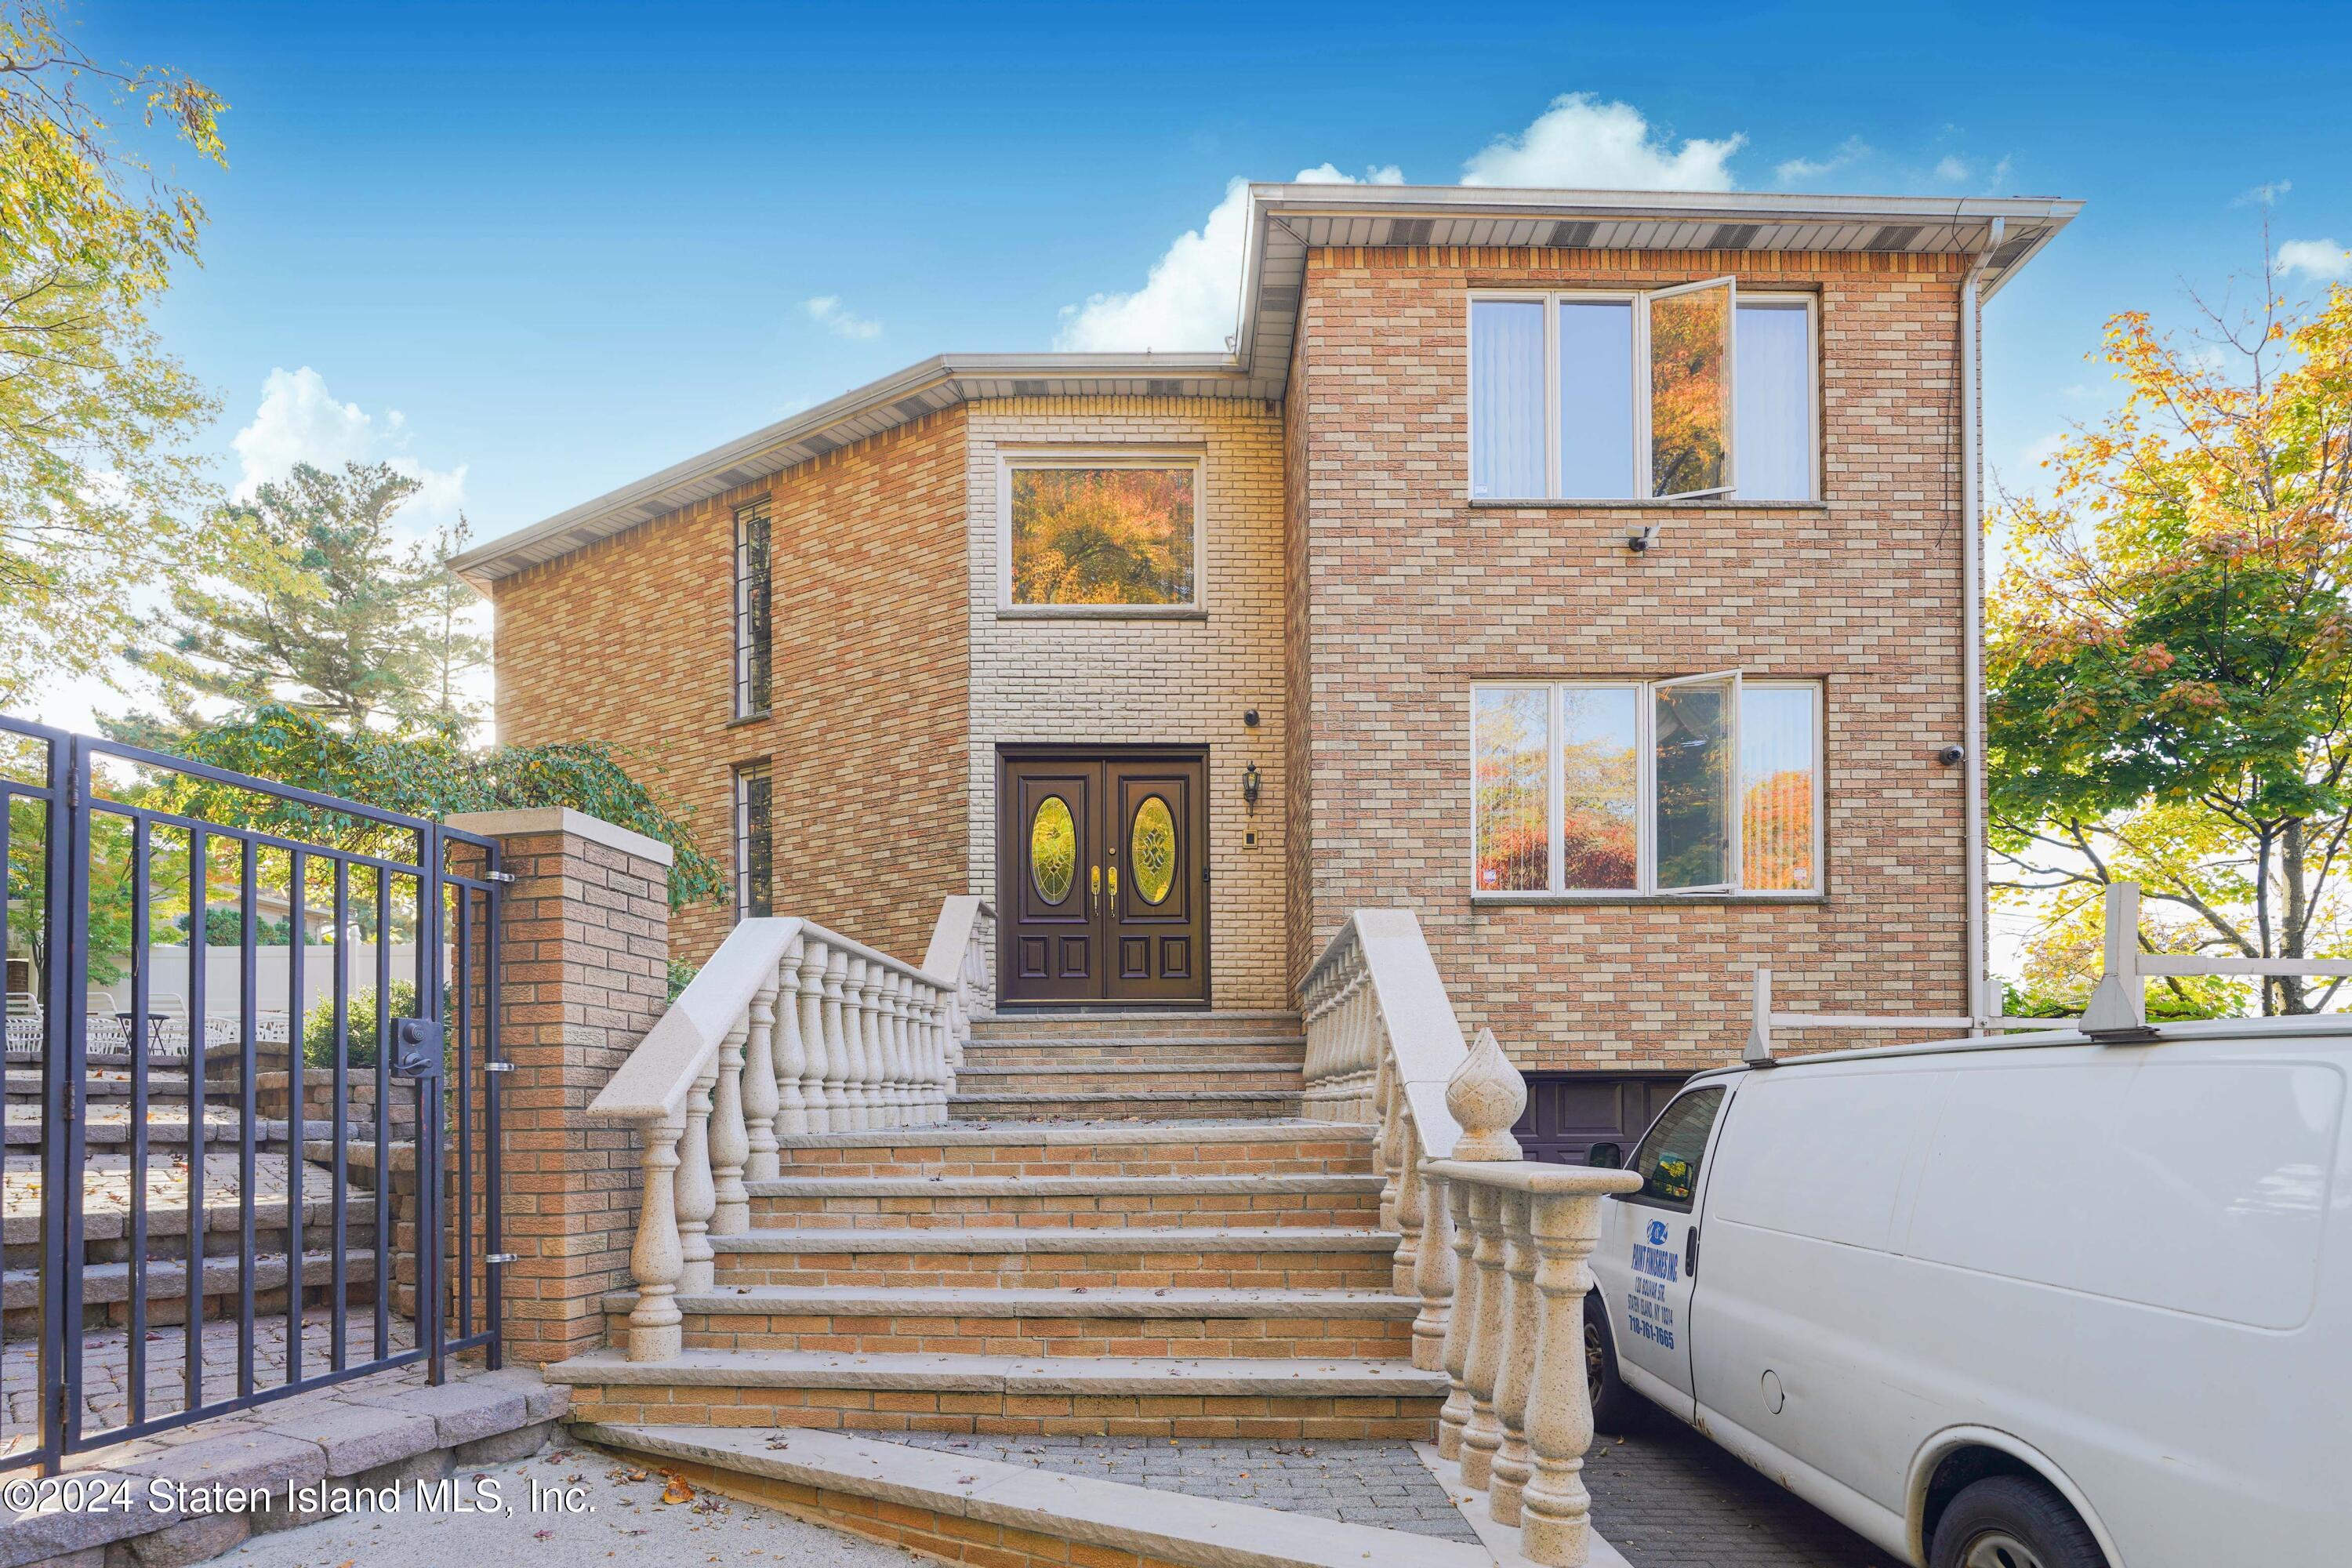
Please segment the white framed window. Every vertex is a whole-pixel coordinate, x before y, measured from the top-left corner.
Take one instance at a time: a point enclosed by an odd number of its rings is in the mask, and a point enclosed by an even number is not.
[[[1822,689],[1817,682],[1749,679],[1731,669],[1653,681],[1480,682],[1471,689],[1471,878],[1473,897],[1705,895],[1799,898],[1817,895],[1822,883]]]
[[[1000,461],[999,605],[1006,612],[1046,615],[1147,616],[1194,612],[1202,608],[1203,459],[1199,452],[1124,449],[1007,453]]]
[[[1729,277],[1649,290],[1472,291],[1469,297],[1469,494],[1473,500],[1815,500],[1819,494],[1818,300],[1812,294],[1744,292]]]

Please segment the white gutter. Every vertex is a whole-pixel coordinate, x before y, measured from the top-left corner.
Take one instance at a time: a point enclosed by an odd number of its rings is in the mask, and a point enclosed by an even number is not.
[[[1970,1034],[1979,1034],[2001,1009],[1989,1002],[1988,873],[1986,856],[1983,658],[1982,501],[1980,437],[1979,316],[1979,282],[2003,237],[2004,219],[1994,217],[1986,243],[1972,262],[1960,286],[1961,370],[1963,437],[1964,662],[1967,885],[1967,1011],[1976,1022]]]

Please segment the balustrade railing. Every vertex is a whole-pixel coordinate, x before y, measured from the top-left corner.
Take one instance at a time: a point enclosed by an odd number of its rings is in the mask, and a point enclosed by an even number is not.
[[[1517,1529],[1521,1554],[1553,1568],[1577,1568],[1590,1560],[1590,1500],[1580,1472],[1593,1435],[1581,1331],[1583,1301],[1594,1284],[1586,1263],[1597,1238],[1601,1198],[1640,1185],[1633,1173],[1527,1163],[1510,1130],[1526,1104],[1525,1082],[1487,1030],[1468,1047],[1415,919],[1405,910],[1357,910],[1330,941],[1299,986],[1307,1044],[1305,1107],[1310,1119],[1372,1123],[1383,1227],[1400,1231],[1393,1288],[1421,1301],[1413,1327],[1412,1364],[1446,1373],[1450,1390],[1440,1417],[1439,1451],[1495,1525]]]
[[[671,1360],[681,1349],[677,1295],[710,1289],[715,1260],[709,1239],[750,1229],[750,1184],[780,1174],[780,1138],[943,1124],[973,1014],[991,1008],[987,957],[993,911],[982,899],[960,895],[945,900],[921,969],[804,920],[763,918],[740,921],[589,1107],[591,1115],[639,1127],[644,1175],[641,1214],[630,1266],[640,1294],[631,1316],[627,1353],[633,1361]]]

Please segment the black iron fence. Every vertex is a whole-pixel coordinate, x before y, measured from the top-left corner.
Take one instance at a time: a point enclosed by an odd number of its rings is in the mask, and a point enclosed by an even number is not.
[[[0,857],[8,869],[0,928],[8,976],[0,1100],[5,1107],[5,1295],[0,1297],[0,1467],[56,1465],[63,1456],[387,1368],[423,1363],[437,1383],[449,1355],[478,1349],[497,1365],[500,1309],[498,850],[492,842],[425,820],[120,743],[0,717]]]

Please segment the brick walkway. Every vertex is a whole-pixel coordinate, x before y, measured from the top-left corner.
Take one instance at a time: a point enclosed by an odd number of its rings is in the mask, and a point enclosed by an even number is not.
[[[1898,1562],[1689,1429],[1662,1417],[1652,1433],[1622,1440],[1599,1436],[1584,1468],[1596,1527],[1635,1568],[1899,1568]]]
[[[120,1331],[85,1333],[83,1337],[83,1430],[93,1434],[125,1424],[129,1416],[130,1374],[127,1335]],[[0,1455],[31,1447],[37,1440],[38,1343],[31,1340],[11,1340],[0,1352],[0,1400],[5,1400],[5,1422],[0,1422]],[[184,1329],[176,1325],[151,1329],[145,1342],[149,1419],[184,1409]],[[238,1325],[233,1321],[205,1321],[200,1335],[206,1403],[234,1398],[237,1393]],[[262,1392],[284,1384],[287,1365],[287,1322],[281,1312],[257,1320],[255,1337],[256,1389]],[[304,1376],[313,1376],[330,1366],[331,1314],[316,1308],[305,1314],[302,1335]],[[346,1364],[354,1366],[374,1357],[375,1348],[373,1308],[346,1314]],[[389,1323],[394,1352],[415,1343],[413,1327],[396,1316]]]
[[[1203,1498],[1234,1501],[1472,1543],[1477,1537],[1409,1443],[1360,1441],[1179,1440],[1102,1436],[994,1437],[952,1434],[894,1433],[887,1440]]]

